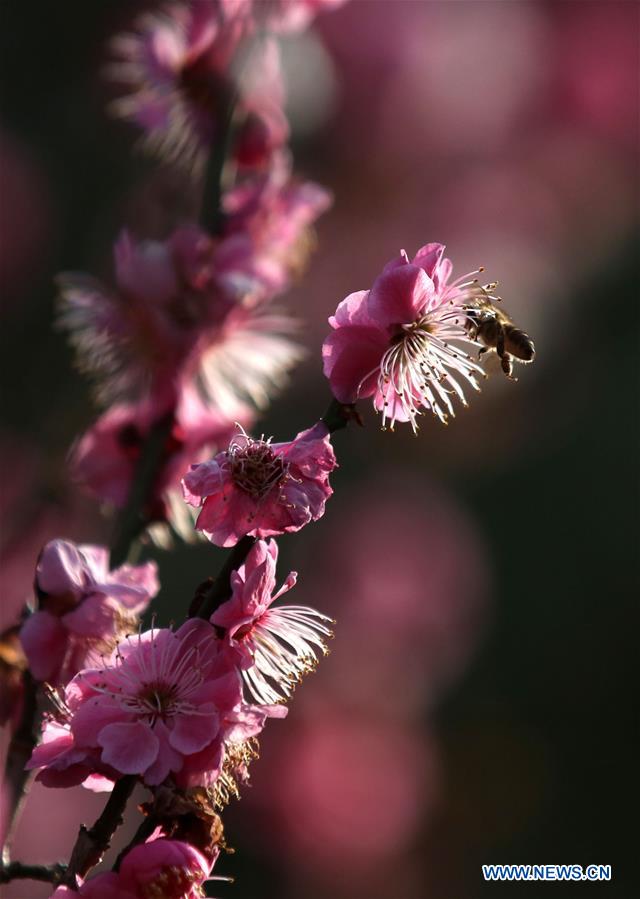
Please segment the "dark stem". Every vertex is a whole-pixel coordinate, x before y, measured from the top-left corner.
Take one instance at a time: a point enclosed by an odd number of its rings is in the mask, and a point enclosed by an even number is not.
[[[241,566],[250,550],[256,541],[255,537],[244,536],[232,549],[218,575],[208,588],[201,592],[201,601],[197,610],[193,612],[193,617],[208,619],[223,601],[229,598],[231,592],[230,581],[231,572]]]
[[[359,413],[357,412],[355,404],[344,404],[333,398],[322,419],[329,431],[331,433],[344,428],[352,421],[354,421],[361,426],[363,426],[363,422]]]
[[[241,79],[254,48],[262,36],[258,35],[251,39],[245,41],[236,54],[232,65],[233,76],[228,85],[221,90],[220,104],[216,111],[216,119],[214,123],[214,139],[203,179],[203,196],[200,214],[200,225],[214,235],[220,235],[224,228],[225,216],[222,201],[224,182],[224,169],[231,146],[234,132],[233,121],[240,93]]]
[[[221,108],[219,112],[219,133],[213,144],[208,160],[204,178],[203,196],[200,217],[200,224],[212,234],[218,235],[222,232],[224,225],[224,211],[222,206],[223,178],[224,167],[230,147],[233,130],[232,123],[237,100],[237,89],[233,87],[227,87],[221,100]]]
[[[134,474],[126,503],[117,519],[111,552],[111,566],[117,567],[126,561],[131,545],[149,522],[145,518],[142,511],[149,497],[160,468],[167,440],[174,422],[174,415],[173,410],[153,425],[143,446]]]
[[[19,862],[13,862],[0,866],[0,884],[7,883],[13,880],[20,879],[28,879],[37,881],[46,882],[56,885],[62,881],[66,871],[66,866],[62,864],[55,864],[47,866],[41,865],[30,865]]]
[[[136,846],[145,842],[151,836],[157,825],[157,823],[153,815],[149,814],[141,823],[130,841],[118,855],[113,867],[113,871],[118,871],[123,860],[127,853]]]
[[[9,848],[19,813],[28,789],[28,785],[32,775],[25,767],[36,744],[40,718],[38,704],[38,685],[27,669],[23,674],[23,703],[20,721],[11,739],[8,750],[5,770],[6,810],[8,826],[4,839],[4,845],[2,858],[5,865],[9,862]]]
[[[117,828],[122,824],[125,808],[137,782],[137,775],[126,775],[117,781],[101,814],[89,830],[82,824],[77,838],[63,882],[73,889],[77,889],[77,877],[84,877],[89,870],[100,862],[110,845],[111,840]]]

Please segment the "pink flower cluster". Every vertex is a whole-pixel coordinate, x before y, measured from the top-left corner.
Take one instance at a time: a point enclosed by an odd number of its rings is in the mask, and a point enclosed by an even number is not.
[[[318,653],[325,653],[330,620],[314,610],[299,606],[270,606],[296,582],[295,573],[289,575],[283,588],[274,595],[278,549],[274,541],[258,541],[241,567],[231,575],[232,597],[214,612],[210,622],[192,618],[175,632],[168,629],[150,630],[135,637],[126,637],[100,666],[84,668],[59,692],[56,711],[48,717],[41,744],[35,749],[27,768],[37,770],[39,780],[49,787],[65,787],[80,783],[97,790],[109,789],[112,782],[123,775],[136,775],[150,787],[169,781],[180,789],[225,786],[246,778],[246,765],[252,756],[252,740],[261,732],[268,717],[285,717],[287,708],[280,704],[301,678],[315,667]],[[244,699],[243,679],[252,700]]]
[[[247,431],[300,356],[290,318],[270,305],[304,265],[309,246],[308,231],[330,200],[325,190],[292,175],[278,45],[263,32],[287,33],[303,27],[323,7],[339,4],[320,0],[203,0],[197,3],[174,4],[141,20],[137,31],[116,41],[120,81],[129,85],[118,109],[206,184],[203,162],[230,126],[231,148],[213,221],[179,225],[163,239],[143,240],[124,230],[114,245],[114,275],[111,287],[79,272],[60,275],[60,321],[70,334],[82,367],[96,377],[98,398],[108,406],[93,427],[75,443],[71,456],[73,474],[91,493],[117,507],[126,507],[146,450],[154,444],[155,468],[135,511],[147,528],[169,522],[183,534],[201,530],[213,543],[231,547],[246,535],[257,538],[244,563],[231,573],[229,598],[207,620],[192,618],[176,630],[157,627],[135,634],[139,617],[158,588],[154,563],[109,570],[107,550],[57,541],[44,548],[35,578],[40,607],[22,626],[20,638],[34,675],[52,685],[42,738],[27,766],[50,788],[79,784],[106,791],[121,777],[134,776],[157,794],[159,788],[181,791],[183,798],[201,789],[219,805],[245,780],[257,737],[268,718],[286,715],[283,702],[326,649],[329,619],[310,608],[274,604],[296,581],[293,572],[276,591],[277,544],[258,539],[295,531],[323,515],[336,462],[326,423],[320,422],[284,444],[250,437]],[[214,859],[203,863],[190,845],[158,839],[130,851],[118,872],[78,883],[81,895],[197,895]],[[200,508],[195,530],[189,508]],[[176,494],[181,476],[185,504]]]
[[[27,618],[20,631],[20,639],[32,673],[36,679],[54,684],[66,682],[101,653],[109,653],[118,639],[137,628],[138,618],[159,590],[156,563],[148,562],[139,566],[123,565],[113,571],[109,571],[109,552],[105,547],[82,545],[59,539],[46,544],[40,556],[36,571],[35,585],[39,608]]]

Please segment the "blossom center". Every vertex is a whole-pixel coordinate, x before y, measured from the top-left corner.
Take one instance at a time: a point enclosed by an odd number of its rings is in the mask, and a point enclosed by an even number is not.
[[[450,396],[455,395],[466,406],[464,394],[456,376],[462,376],[476,389],[475,373],[481,370],[464,350],[456,345],[454,341],[469,342],[463,326],[464,314],[460,306],[451,301],[439,305],[410,323],[402,325],[400,331],[394,335],[381,361],[378,379],[378,389],[381,399],[384,427],[389,419],[392,429],[400,409],[402,419],[410,421],[414,432],[417,431],[417,418],[426,407],[444,423],[454,412]]]
[[[246,446],[234,446],[229,450],[231,477],[235,485],[256,500],[262,499],[274,488],[283,482],[287,476],[289,466],[280,454],[276,454],[268,442],[248,439]]]
[[[234,639],[240,642],[244,640],[251,635],[255,627],[255,621],[253,620],[248,623],[242,626],[235,631],[234,635]]]
[[[209,116],[212,109],[216,107],[222,85],[220,78],[211,67],[205,54],[187,63],[180,72],[178,78],[180,87],[189,101],[196,109]]]
[[[163,719],[172,715],[176,704],[177,696],[177,690],[175,685],[170,685],[160,682],[145,684],[139,692],[137,698],[143,709],[155,718],[159,717]]]

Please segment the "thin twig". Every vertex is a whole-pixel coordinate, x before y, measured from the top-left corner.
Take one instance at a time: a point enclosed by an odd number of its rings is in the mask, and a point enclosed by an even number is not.
[[[153,832],[157,825],[154,816],[151,814],[144,818],[130,841],[121,851],[117,857],[113,867],[113,871],[118,871],[125,856],[128,852],[136,846],[147,841]]]
[[[127,558],[131,545],[148,523],[142,511],[149,498],[154,482],[157,477],[165,450],[166,442],[174,422],[174,415],[172,410],[153,425],[142,448],[135,470],[127,500],[117,520],[111,551],[111,567],[116,567],[124,562]]]
[[[232,125],[237,99],[237,90],[233,88],[227,88],[221,104],[222,108],[221,112],[222,128],[219,137],[214,141],[205,172],[203,196],[200,217],[201,225],[216,236],[222,231],[224,224],[224,212],[222,204],[223,182],[223,172],[231,142],[231,137],[233,130]]]
[[[26,879],[50,883],[56,885],[60,883],[64,877],[66,872],[66,866],[62,864],[55,864],[47,866],[43,865],[33,865],[25,864],[16,861],[0,866],[0,884],[8,883],[13,880],[20,879]]]
[[[10,844],[22,804],[28,789],[28,785],[32,775],[25,767],[37,742],[37,734],[40,717],[38,702],[38,685],[27,668],[23,673],[23,689],[21,718],[18,726],[12,736],[7,753],[5,775],[7,830],[4,839],[2,858],[4,865],[8,864],[10,859]]]
[[[221,90],[220,104],[214,126],[218,125],[219,130],[214,138],[203,180],[203,195],[200,216],[200,225],[214,235],[218,235],[222,232],[225,222],[225,215],[222,199],[224,187],[224,170],[231,146],[234,131],[233,122],[240,94],[242,76],[245,71],[254,48],[260,38],[260,34],[241,46],[234,61],[235,78]]]
[[[333,398],[322,419],[330,433],[345,428],[351,421],[355,421],[358,425],[362,426],[363,422],[360,415],[356,409],[355,404],[344,404]]]
[[[92,827],[88,829],[81,825],[63,882],[73,889],[77,889],[77,877],[83,878],[90,869],[99,863],[110,845],[111,840],[117,828],[122,824],[125,808],[137,782],[137,775],[126,775],[117,781],[102,812]]]
[[[207,590],[203,591],[201,602],[193,617],[208,619],[223,601],[229,598],[231,591],[230,581],[231,571],[239,569],[257,539],[245,535],[232,549],[218,575]]]

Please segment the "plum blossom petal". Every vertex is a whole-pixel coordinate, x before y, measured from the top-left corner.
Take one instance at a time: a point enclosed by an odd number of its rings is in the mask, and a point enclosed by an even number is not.
[[[37,574],[39,586],[44,592],[59,595],[70,593],[75,596],[79,596],[85,587],[88,575],[92,569],[87,563],[87,554],[84,555],[79,547],[69,541],[53,540],[44,547],[38,561]]]
[[[370,317],[368,311],[367,303],[369,295],[369,291],[361,290],[348,295],[344,300],[340,302],[336,310],[335,315],[329,318],[329,322],[333,328],[339,328],[346,325],[376,326]]]
[[[157,758],[147,769],[145,775],[145,782],[152,786],[160,784],[166,780],[172,772],[179,772],[183,765],[183,755],[171,745],[172,732],[161,719],[154,724],[154,731],[159,741],[159,749]]]
[[[430,278],[435,281],[435,277],[442,261],[445,249],[445,245],[438,243],[428,243],[419,249],[412,260],[412,264],[418,266],[423,269]]]
[[[115,634],[117,629],[119,606],[118,602],[110,598],[97,594],[89,596],[79,605],[65,616],[65,625],[80,637],[91,637],[97,632],[103,634],[106,639]]]
[[[47,611],[36,611],[25,622],[20,631],[20,641],[30,664],[31,673],[36,680],[47,681],[54,679],[56,671],[62,667],[67,649],[67,630],[59,618]]]
[[[71,731],[78,745],[98,747],[98,736],[107,725],[115,723],[121,720],[120,708],[114,702],[104,701],[107,697],[103,697],[96,693],[87,692],[87,699],[79,704],[73,715],[71,722]],[[83,677],[82,671],[78,677]]]
[[[50,764],[66,756],[69,762],[74,762],[82,758],[81,752],[73,756],[74,742],[73,737],[69,730],[51,721],[43,734],[43,740],[34,750],[30,760],[25,767],[29,770]]]
[[[135,774],[148,769],[157,758],[159,750],[159,741],[157,736],[148,728],[139,722],[128,723],[119,721],[108,725],[99,732],[97,740],[102,749],[102,760],[124,774]]]
[[[426,305],[434,290],[433,282],[421,268],[408,264],[400,264],[385,272],[377,279],[369,293],[367,306],[370,317],[381,327],[395,326],[415,320]]]
[[[177,719],[170,732],[169,741],[172,746],[180,752],[186,754],[198,752],[213,741],[219,730],[219,721],[216,706],[203,704],[200,708],[197,715],[184,715]]]
[[[388,344],[388,338],[382,329],[366,326],[354,325],[347,328],[339,328],[328,335],[323,344],[322,352],[324,373],[335,385],[334,394],[341,403],[353,403],[356,399],[370,396],[375,389],[380,361]]]

